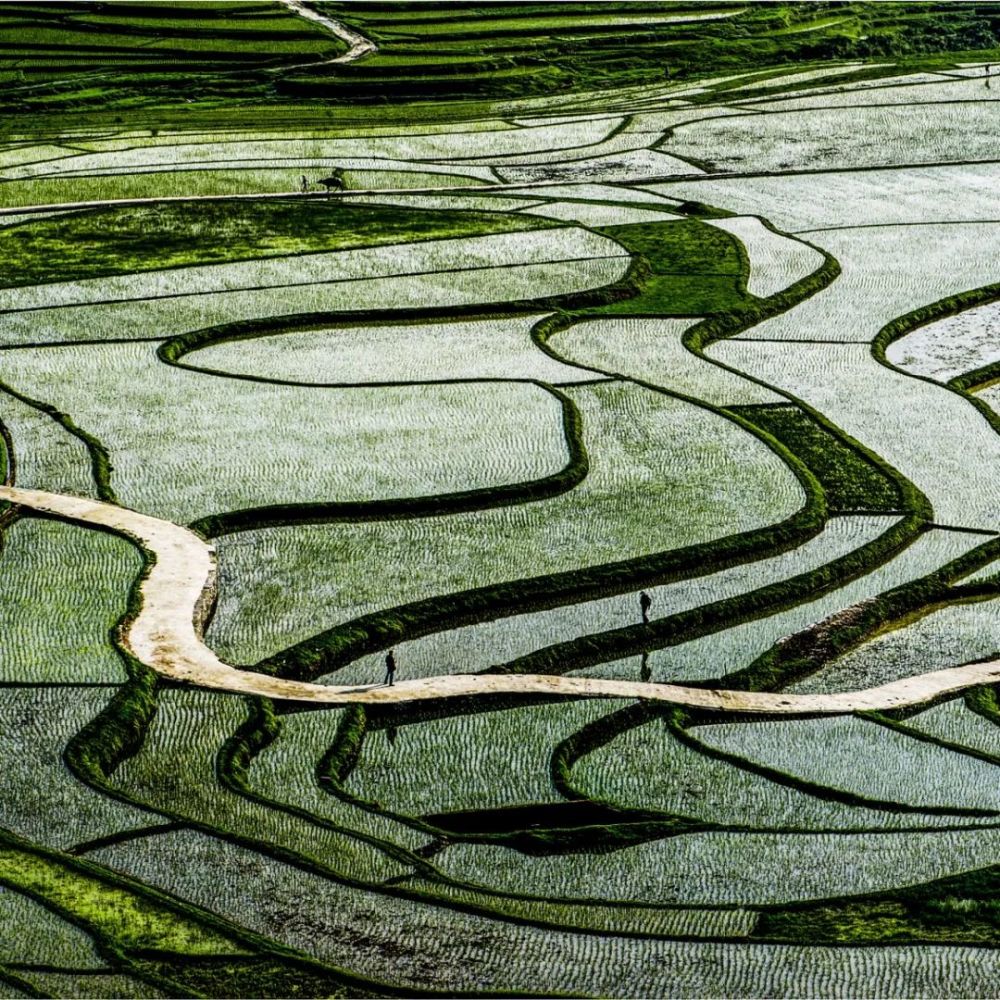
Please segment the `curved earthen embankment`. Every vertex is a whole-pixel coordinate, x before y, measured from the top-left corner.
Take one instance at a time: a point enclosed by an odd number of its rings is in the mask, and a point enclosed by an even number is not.
[[[935,671],[868,689],[832,694],[799,695],[685,687],[676,685],[548,675],[456,674],[401,681],[392,687],[324,685],[287,680],[239,669],[222,662],[203,642],[201,630],[216,587],[215,549],[187,528],[111,504],[73,496],[0,485],[0,499],[39,513],[122,534],[137,542],[156,559],[140,586],[142,602],[139,612],[123,629],[122,641],[136,658],[163,676],[207,688],[279,699],[335,704],[404,702],[488,694],[534,694],[575,697],[648,699],[713,711],[779,715],[842,714],[893,709],[925,703],[979,684],[1000,681],[1000,659]]]

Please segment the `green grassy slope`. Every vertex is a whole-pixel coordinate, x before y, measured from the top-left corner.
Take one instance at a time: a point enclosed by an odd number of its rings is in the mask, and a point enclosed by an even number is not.
[[[323,2],[316,6],[350,23],[377,41],[381,49],[374,57],[350,66],[289,72],[278,85],[280,91],[336,97],[347,91],[362,99],[466,98],[510,98],[572,90],[592,90],[762,69],[793,62],[798,65],[835,59],[876,59],[963,50],[994,50],[1000,40],[1000,8],[987,4],[825,2],[765,4],[712,3],[570,4],[360,3]]]
[[[476,4],[464,3],[316,2],[316,9],[341,20],[377,41],[377,54],[351,64],[315,65],[342,52],[344,45],[320,24],[297,16],[279,3],[3,3],[0,8],[0,110],[6,113],[169,107],[189,113],[254,102],[275,105],[321,102],[346,117],[357,116],[357,103],[483,102],[579,91],[594,91],[771,69],[792,64],[804,70],[836,58],[881,61],[888,57],[905,59],[907,65],[942,64],[955,55],[1000,59],[1000,7],[991,3],[842,2],[757,4],[657,2],[644,3]]]

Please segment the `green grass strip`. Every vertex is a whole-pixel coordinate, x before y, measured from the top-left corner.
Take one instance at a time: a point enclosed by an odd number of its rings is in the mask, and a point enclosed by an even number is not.
[[[159,270],[316,254],[339,250],[561,227],[560,221],[476,210],[424,210],[291,197],[286,200],[220,200],[109,207],[29,221],[0,229],[0,281],[5,288],[82,280]]]
[[[982,685],[975,687],[965,693],[965,702],[970,711],[995,724],[1000,726],[1000,702],[996,687]]]
[[[728,406],[729,411],[740,414],[781,441],[807,464],[819,480],[826,494],[832,513],[901,513],[906,503],[899,481],[887,475],[883,466],[832,433],[795,405]]]

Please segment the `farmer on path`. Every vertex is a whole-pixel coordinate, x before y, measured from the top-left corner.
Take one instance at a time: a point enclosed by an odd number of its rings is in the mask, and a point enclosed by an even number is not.
[[[641,592],[639,600],[643,624],[649,624],[649,611],[651,607],[652,601],[651,597],[646,591]]]
[[[384,684],[388,686],[393,686],[396,667],[394,654],[391,649],[387,654],[385,658],[386,671]]]
[[[309,189],[309,183],[307,178],[304,174],[301,177],[301,193],[307,193]]]

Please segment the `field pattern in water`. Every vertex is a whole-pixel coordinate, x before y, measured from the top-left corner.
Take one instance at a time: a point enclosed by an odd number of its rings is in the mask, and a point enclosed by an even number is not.
[[[389,4],[147,4],[131,13],[16,3],[22,52],[0,42],[0,78],[18,101],[0,145],[0,405],[6,485],[112,502],[198,531],[218,552],[218,588],[204,640],[226,664],[323,685],[380,686],[391,649],[398,679],[551,676],[552,697],[506,694],[345,705],[245,696],[162,679],[122,638],[138,608],[143,552],[121,537],[3,505],[0,763],[0,996],[502,996],[991,997],[999,973],[1000,699],[987,682],[933,700],[917,679],[903,708],[752,716],[635,698],[561,697],[558,682],[612,679],[822,698],[1000,657],[996,308],[995,97],[988,60],[796,62],[699,79],[587,83],[590,63],[567,69],[559,44],[598,60],[628,35],[639,66],[665,35],[701,40],[758,30],[761,9],[573,4],[471,13]],[[840,16],[775,4],[767,36],[780,51],[870,16],[850,3]],[[140,88],[221,66],[212,103],[129,109]],[[132,74],[106,93],[96,40]],[[535,73],[573,82],[542,96]]]

